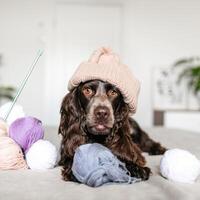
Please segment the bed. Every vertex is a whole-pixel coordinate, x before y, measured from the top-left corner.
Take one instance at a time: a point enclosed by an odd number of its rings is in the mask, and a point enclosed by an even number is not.
[[[187,184],[175,183],[165,179],[159,173],[159,163],[162,156],[150,156],[145,154],[147,161],[147,165],[151,168],[153,173],[148,181],[141,182],[130,185],[108,185],[97,188],[92,188],[85,185],[71,182],[64,182],[61,178],[60,167],[45,171],[20,170],[16,171],[0,171],[0,199],[5,200],[48,200],[67,200],[65,199],[74,200],[93,200],[91,199],[100,200],[113,199],[117,200],[123,199],[127,200],[131,199],[138,200],[167,200],[171,199],[176,200],[200,200],[200,177],[197,182],[193,184]],[[196,155],[200,160],[200,134],[181,130],[173,130],[160,127],[154,128],[146,129],[150,136],[164,145],[169,148],[182,148],[188,150]],[[56,128],[48,127],[45,132],[45,137],[58,147],[59,147],[60,140]]]

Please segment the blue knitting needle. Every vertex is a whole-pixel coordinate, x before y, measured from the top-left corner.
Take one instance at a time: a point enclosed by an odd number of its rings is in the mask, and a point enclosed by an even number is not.
[[[39,50],[33,62],[30,67],[28,72],[25,78],[21,84],[17,93],[9,109],[4,118],[4,121],[6,121],[14,106],[19,97],[27,82],[37,63],[39,59],[43,53],[43,51],[41,50]]]

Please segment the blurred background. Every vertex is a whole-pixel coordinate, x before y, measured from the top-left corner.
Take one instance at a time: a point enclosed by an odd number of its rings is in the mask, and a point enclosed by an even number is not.
[[[121,56],[121,60],[129,66],[141,82],[141,89],[137,113],[134,117],[143,127],[162,126],[184,129],[200,132],[200,66],[199,62],[200,50],[200,1],[195,0],[82,0],[0,0],[0,104],[3,104],[14,96],[38,50],[43,49],[44,53],[18,101],[23,107],[26,114],[40,118],[45,125],[56,126],[59,122],[59,111],[61,100],[67,92],[67,82],[76,68],[81,62],[88,59],[92,51],[102,46],[109,46]]]

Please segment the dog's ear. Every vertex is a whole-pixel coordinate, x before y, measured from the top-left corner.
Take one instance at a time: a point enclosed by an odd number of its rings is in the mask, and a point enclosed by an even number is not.
[[[115,114],[115,118],[116,122],[123,121],[129,117],[130,110],[128,104],[124,102],[123,98],[119,103],[116,109]]]
[[[67,94],[64,98],[61,104],[60,113],[61,115],[59,128],[58,133],[64,136],[66,135],[66,131],[68,130],[70,126],[79,121],[80,116],[81,112],[80,114],[81,109],[78,101],[76,97],[77,89],[76,87],[75,89]]]
[[[66,166],[71,163],[71,159],[73,158],[76,148],[81,145],[85,143],[85,136],[83,136],[83,133],[81,127],[81,121],[84,115],[83,110],[80,105],[80,103],[78,99],[77,88],[75,88],[75,89],[66,95],[63,100],[61,106],[60,112],[61,116],[59,128],[58,133],[62,135],[62,138],[60,151],[61,157],[59,162],[59,166],[60,165]],[[63,173],[64,178],[66,178],[69,174],[71,170],[71,167],[68,173],[65,169]]]
[[[118,106],[116,107],[115,114],[115,121],[113,129],[114,133],[118,131],[118,129],[122,127],[124,123],[126,123],[128,121],[130,110],[128,104],[125,103],[123,99],[122,98],[119,102]]]

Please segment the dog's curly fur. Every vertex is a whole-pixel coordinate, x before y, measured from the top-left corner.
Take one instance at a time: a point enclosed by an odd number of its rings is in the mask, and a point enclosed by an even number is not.
[[[130,172],[132,176],[140,178],[144,180],[148,179],[151,172],[149,168],[145,167],[146,161],[142,154],[142,151],[148,152],[150,154],[154,155],[159,154],[163,154],[167,150],[158,143],[153,141],[139,126],[133,119],[129,117],[129,113],[130,113],[128,105],[122,100],[120,100],[119,106],[116,107],[114,115],[115,119],[111,134],[107,135],[94,135],[89,132],[85,127],[86,119],[86,113],[83,107],[80,102],[80,96],[78,86],[65,96],[62,102],[60,111],[61,115],[59,130],[58,132],[62,135],[61,150],[61,158],[59,163],[62,167],[62,176],[65,181],[77,181],[73,175],[71,170],[73,159],[75,152],[76,148],[83,144],[95,142],[103,144],[111,150],[113,154],[117,156],[121,161],[125,163],[127,168]]]

